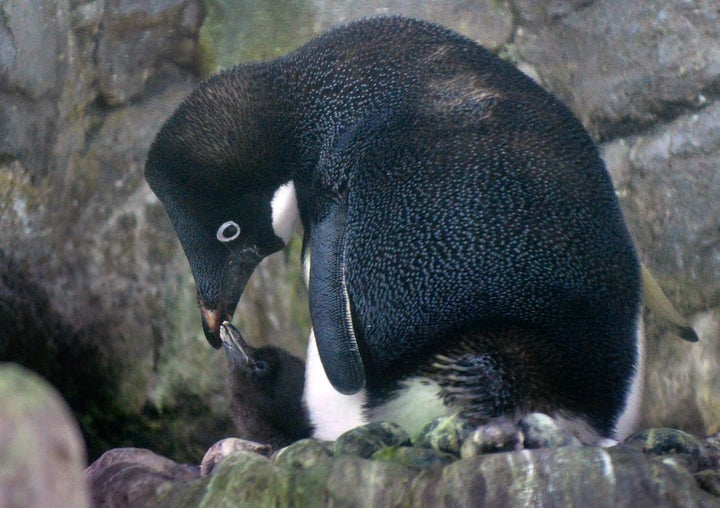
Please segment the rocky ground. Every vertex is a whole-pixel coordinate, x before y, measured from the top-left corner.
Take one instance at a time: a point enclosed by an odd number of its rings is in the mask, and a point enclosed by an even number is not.
[[[397,424],[375,423],[349,431],[330,444],[304,439],[271,454],[267,447],[237,439],[225,439],[210,449],[199,469],[177,464],[143,449],[117,449],[107,452],[87,470],[93,499],[100,506],[304,506],[402,507],[489,506],[496,507],[539,506],[628,507],[687,507],[720,506],[720,442],[717,437],[703,441],[680,431],[660,428],[635,434],[620,445],[610,448],[584,447],[573,437],[565,434],[544,414],[530,414],[515,425],[509,423],[489,425],[475,429],[465,426],[453,417],[433,420],[413,441]]]
[[[516,423],[505,421],[474,428],[455,417],[438,418],[428,423],[417,436],[410,437],[400,426],[390,423],[374,423],[348,431],[332,443],[304,439],[276,451],[265,445],[231,437],[212,445],[199,464],[182,464],[144,448],[115,448],[107,451],[86,469],[84,443],[77,424],[60,394],[37,374],[13,364],[0,364],[0,506],[192,507],[197,506],[389,506],[465,506],[702,507],[720,506],[720,434],[702,440],[680,430],[656,429],[635,433],[617,446],[606,448],[584,446],[543,414],[530,414]]]
[[[374,423],[348,431],[332,443],[305,439],[275,451],[266,445],[229,437],[210,447],[200,464],[180,464],[144,448],[116,448],[106,452],[83,472],[85,460],[83,442],[77,424],[58,392],[33,372],[11,364],[0,366],[0,456],[4,463],[0,479],[0,506],[101,506],[108,507],[281,506],[426,507],[460,506],[707,507],[720,506],[720,435],[703,440],[676,429],[655,429],[636,433],[617,446],[606,448],[586,446],[558,428],[550,417],[537,413],[526,416],[517,423],[497,422],[476,429],[454,417],[436,418],[412,439],[400,426],[390,423]]]
[[[478,41],[512,61],[567,103],[598,141],[641,256],[675,304],[688,317],[702,339],[697,345],[680,341],[648,314],[648,362],[642,426],[678,428],[700,437],[720,431],[720,170],[720,13],[714,0],[596,1],[526,0],[434,3],[405,0],[358,2],[294,0],[279,6],[274,2],[167,0],[152,3],[129,0],[0,1],[0,361],[20,363],[41,374],[59,390],[80,425],[92,461],[113,447],[145,447],[181,463],[196,463],[214,442],[233,433],[226,411],[224,356],[208,347],[200,331],[193,286],[185,260],[161,206],[144,183],[142,173],[146,149],[163,121],[205,73],[240,61],[281,55],[329,26],[365,15],[399,13],[437,21]],[[274,257],[254,276],[239,313],[240,328],[256,344],[274,342],[301,356],[308,327],[296,244],[291,251]],[[586,464],[611,464],[614,472],[641,462],[691,486],[699,470],[677,466],[622,448],[606,451],[572,447],[562,451],[516,451],[459,460],[418,473],[417,467],[374,460],[360,478],[374,477],[373,468],[401,470],[414,501],[428,495],[423,482],[444,480],[449,501],[460,492],[453,487],[468,460],[482,472],[510,462],[540,471],[535,453],[554,463],[567,463],[567,454],[593,454]],[[276,460],[252,455],[282,492],[295,492]],[[229,459],[211,475],[186,481],[188,485],[223,485],[236,460]],[[352,470],[369,459],[328,458]],[[3,399],[3,415],[13,413],[16,399]],[[328,464],[313,481],[328,485]],[[647,499],[662,491],[649,479]],[[29,469],[24,478],[42,478],[42,472]],[[497,495],[481,486],[474,495]]]

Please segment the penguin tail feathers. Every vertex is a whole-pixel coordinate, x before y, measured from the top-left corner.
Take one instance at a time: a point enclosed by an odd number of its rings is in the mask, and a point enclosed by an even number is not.
[[[656,315],[669,325],[673,332],[680,337],[685,340],[692,343],[698,342],[699,338],[697,334],[687,321],[676,309],[667,297],[662,289],[646,266],[643,263],[641,267],[642,277],[642,286],[643,298],[646,306]]]

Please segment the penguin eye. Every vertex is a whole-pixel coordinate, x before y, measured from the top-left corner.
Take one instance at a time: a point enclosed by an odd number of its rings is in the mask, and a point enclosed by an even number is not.
[[[255,360],[253,367],[255,372],[258,376],[263,377],[269,374],[270,368],[269,363],[264,360]]]
[[[233,221],[227,221],[220,226],[217,231],[216,236],[219,241],[223,243],[227,243],[234,240],[239,237],[241,229],[237,223]]]

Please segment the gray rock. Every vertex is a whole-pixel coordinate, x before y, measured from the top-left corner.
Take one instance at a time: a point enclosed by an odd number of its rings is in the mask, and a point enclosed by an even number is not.
[[[676,454],[687,454],[699,457],[703,444],[701,440],[685,432],[673,429],[665,429],[661,428],[642,431],[629,436],[623,444],[637,448],[647,454],[660,455],[671,453]]]
[[[100,35],[97,48],[98,84],[101,99],[110,106],[119,106],[140,95],[146,83],[162,70],[163,65],[169,61],[182,66],[192,66],[197,58],[197,47],[195,43],[199,28],[197,24],[201,7],[199,2],[192,0],[164,0],[160,2],[139,2],[131,0],[108,0],[105,7]]]
[[[529,24],[550,23],[590,6],[594,0],[553,0],[536,2],[525,0],[520,0],[516,2],[517,11],[521,23]]]
[[[393,462],[416,469],[425,469],[433,467],[441,467],[449,464],[457,458],[453,454],[439,452],[429,448],[422,448],[414,446],[401,446],[399,447],[389,447],[379,450],[372,455],[371,459]]]
[[[700,343],[690,345],[679,340],[647,314],[647,348],[646,387],[644,391],[642,426],[670,426],[703,435],[715,431],[720,421],[720,407],[717,403],[717,387],[720,382],[720,314],[717,309],[717,296],[720,285],[720,187],[720,138],[718,134],[720,122],[720,103],[714,102],[696,113],[688,114],[644,134],[609,143],[602,148],[608,165],[615,180],[631,233],[645,262],[682,312],[692,317],[691,322],[700,337]]]
[[[637,241],[642,245],[645,254],[652,257],[652,264],[661,282],[682,281],[685,288],[681,301],[696,305],[709,301],[712,293],[720,287],[712,267],[713,260],[720,256],[720,237],[717,228],[720,221],[720,175],[716,169],[720,163],[720,134],[717,127],[720,122],[720,103],[713,103],[699,112],[687,115],[644,135],[625,139],[626,150],[622,156],[609,161],[609,167],[625,166],[624,187],[634,189],[632,199],[624,202],[631,214],[629,225]]]
[[[413,506],[486,506],[501,507],[524,506],[552,507],[558,506],[609,507],[653,506],[667,507],[714,506],[719,501],[701,490],[686,470],[649,460],[641,454],[620,450],[584,447],[567,447],[555,449],[524,450],[515,452],[484,455],[455,462],[438,473],[427,474],[416,481],[415,485],[420,487],[414,493]]]
[[[720,24],[713,0],[689,3],[670,0],[628,3],[618,0],[603,2],[546,0],[541,2],[519,1],[517,5],[521,27],[516,33],[515,42],[522,59],[533,65],[542,77],[543,83],[570,105],[587,127],[601,139],[616,137],[677,116],[681,111],[695,109],[704,105],[720,79]]]
[[[447,417],[438,417],[432,420],[422,428],[415,441],[415,446],[430,448],[438,452],[444,453],[448,453],[459,456],[463,441],[473,432],[474,428],[464,420],[455,415]]]
[[[314,0],[316,25],[322,30],[338,24],[352,21],[361,17],[395,14],[400,14],[410,17],[433,20],[465,35],[492,49],[496,49],[511,39],[513,28],[512,2],[501,0],[482,0],[471,3],[455,1],[441,3],[431,2],[415,2],[404,0],[358,2],[320,0]]]
[[[48,175],[47,166],[52,164],[51,153],[56,132],[60,128],[57,105],[60,100],[63,85],[69,73],[68,51],[69,21],[67,1],[51,2],[16,2],[2,1],[0,5],[0,99],[0,163],[21,159],[26,167],[30,167],[44,175]]]
[[[369,460],[346,454],[300,464],[292,460],[280,460],[281,451],[274,463],[255,453],[240,452],[229,455],[200,485],[194,480],[179,482],[162,490],[162,494],[148,499],[146,503],[156,506],[191,506],[190,502],[206,506],[289,506],[304,507],[327,506],[447,507],[452,506],[524,506],[553,507],[557,506],[612,507],[654,506],[663,507],[703,507],[718,506],[720,499],[712,494],[717,470],[709,470],[696,480],[675,456],[651,457],[630,448],[567,447],[495,453],[459,460],[448,454],[439,461],[415,462],[422,454],[414,455],[412,450],[434,453],[430,450],[411,447],[393,448],[409,452],[393,456],[385,449],[376,454],[377,460]],[[311,442],[307,440],[285,449],[312,450]]]
[[[717,127],[720,123],[720,103],[713,103],[700,111],[680,117],[674,121],[643,135],[628,138],[605,147],[604,154],[612,154],[606,160],[621,191],[621,201],[629,215],[629,226],[633,235],[661,283],[680,284],[680,295],[685,304],[694,306],[710,304],[717,287],[711,283],[719,278],[716,260],[720,254],[720,173],[716,170],[720,162],[720,134]]]
[[[695,478],[700,488],[719,498],[720,498],[720,471],[714,470],[705,470],[695,474]]]
[[[78,427],[67,406],[55,389],[37,375],[14,364],[0,363],[0,505],[9,507],[20,506],[72,506],[80,508],[91,506],[88,490],[82,471],[85,466],[85,451]]]
[[[200,472],[202,476],[207,476],[226,456],[239,451],[246,451],[267,456],[271,453],[272,449],[269,445],[254,442],[243,439],[233,438],[226,438],[212,445],[204,455],[200,467]]]
[[[410,439],[407,433],[398,425],[392,422],[375,422],[350,430],[344,433],[334,442],[333,451],[334,455],[351,454],[364,458],[368,458],[381,449],[390,446],[402,446],[410,444]]]
[[[463,459],[487,453],[492,453],[514,451],[522,449],[524,436],[518,427],[506,420],[501,420],[481,426],[472,432],[464,441],[461,447],[460,454]]]
[[[277,506],[288,505],[288,476],[282,474],[267,458],[251,452],[241,451],[230,455],[217,466],[210,477],[207,486],[207,492],[202,501],[206,506],[258,506],[266,502],[275,502]]]
[[[33,367],[62,383],[87,432],[90,451],[95,457],[112,443],[124,442],[120,433],[145,432],[144,442],[156,442],[161,451],[196,447],[194,458],[226,432],[215,433],[227,406],[224,390],[225,360],[197,339],[201,334],[188,267],[164,211],[145,184],[142,175],[145,153],[158,127],[197,81],[190,55],[195,55],[201,14],[196,1],[142,3],[126,1],[43,1],[29,3],[0,1],[0,229],[0,249],[11,255],[29,283],[37,287],[34,298],[46,298],[41,305],[53,319],[43,320],[32,336],[33,343],[10,357],[0,344],[0,359],[25,361],[25,351],[36,351],[35,359],[58,358],[58,362],[33,362]],[[78,370],[74,368],[73,357],[57,353],[74,350],[57,338],[76,337],[74,348],[95,351]],[[95,364],[98,378],[105,378],[108,364],[118,371],[111,389],[85,380],[84,374]],[[131,77],[127,83],[107,90],[108,98],[101,98],[100,84],[112,81],[105,73],[122,73],[127,70]],[[137,52],[127,59],[127,47],[113,40],[136,41],[138,51],[148,50],[147,60]],[[124,108],[108,108],[112,93],[120,101],[133,96],[136,102]],[[197,418],[181,417],[190,401],[202,401],[205,407],[192,409]],[[13,338],[23,334],[18,322],[4,331]],[[72,363],[70,368],[57,367],[63,361]],[[146,419],[162,420],[143,427]],[[47,324],[64,324],[61,331]],[[29,310],[39,306],[28,300]],[[69,324],[73,333],[62,333]],[[188,40],[194,47],[182,49]],[[188,309],[194,313],[191,327]]]
[[[558,448],[568,446],[579,446],[582,444],[576,437],[561,429],[553,419],[547,415],[540,413],[532,413],[522,418],[518,424],[523,433],[524,437],[524,446],[529,449],[540,448]]]
[[[662,456],[671,455],[677,459],[683,460],[688,470],[693,473],[698,471],[712,468],[720,470],[720,446],[699,439],[685,432],[674,429],[659,428],[639,432],[630,436],[625,440],[624,445],[641,450],[645,454],[655,456]]]
[[[300,500],[299,506],[320,506],[319,500],[325,500],[329,506],[368,507],[366,508],[409,506],[408,500],[413,479],[416,474],[416,470],[396,463],[370,460],[347,456],[343,456],[327,462],[318,467],[306,471],[307,476],[301,477],[295,485],[293,494]],[[308,486],[315,486],[319,489],[306,498],[303,495]]]
[[[68,40],[69,16],[68,0],[56,2],[12,2],[4,1],[0,3],[1,20],[0,53],[0,69],[3,73],[3,88],[20,90],[32,100],[37,100],[58,95],[58,86],[62,84],[68,64],[65,60]]]
[[[201,469],[180,464],[145,449],[129,448],[119,448],[108,451],[89,466],[85,472],[91,491],[94,506],[123,507],[145,507],[147,500],[152,499],[160,488],[171,486],[173,482],[181,482],[199,477]]]
[[[274,462],[277,466],[294,469],[307,469],[331,457],[332,453],[328,446],[313,439],[303,439],[277,451],[273,457]]]

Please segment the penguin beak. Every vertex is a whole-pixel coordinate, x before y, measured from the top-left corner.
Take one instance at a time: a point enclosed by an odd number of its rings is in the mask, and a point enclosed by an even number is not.
[[[251,356],[255,349],[246,343],[239,331],[229,321],[224,321],[220,327],[220,336],[222,344],[231,360],[240,366],[248,366],[251,362]]]
[[[200,303],[202,325],[203,331],[208,341],[213,348],[218,349],[223,345],[221,338],[221,323],[232,319],[232,315],[224,312],[219,308],[212,309],[208,309],[204,303]]]
[[[253,248],[247,248],[230,256],[223,269],[219,283],[219,296],[215,305],[208,305],[206,300],[199,294],[198,298],[201,310],[201,315],[203,330],[208,341],[213,348],[218,349],[223,345],[221,333],[223,323],[231,321],[240,298],[250,277],[263,257]]]

